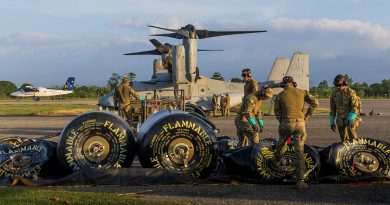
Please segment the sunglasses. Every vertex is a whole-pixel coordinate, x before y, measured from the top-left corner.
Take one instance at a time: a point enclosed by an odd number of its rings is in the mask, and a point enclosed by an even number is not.
[[[249,77],[249,74],[244,73],[240,75],[243,77]]]

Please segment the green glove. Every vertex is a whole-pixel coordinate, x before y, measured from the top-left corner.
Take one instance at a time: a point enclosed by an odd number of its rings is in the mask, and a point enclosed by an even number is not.
[[[331,125],[335,125],[335,116],[334,115],[330,115],[329,119],[330,121],[330,123]]]
[[[264,125],[263,119],[259,118],[256,120],[258,120],[258,124],[261,126],[265,126]]]
[[[253,126],[257,125],[256,124],[256,122],[254,118],[250,118],[249,121],[249,123]]]
[[[350,121],[350,122],[356,119],[357,115],[353,112],[350,112],[348,115],[348,121]]]

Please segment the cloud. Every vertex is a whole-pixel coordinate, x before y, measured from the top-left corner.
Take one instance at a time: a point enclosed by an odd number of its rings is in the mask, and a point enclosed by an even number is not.
[[[314,31],[332,33],[337,35],[339,34],[354,35],[360,37],[363,42],[368,40],[374,45],[376,49],[384,50],[390,48],[390,28],[386,28],[378,24],[373,24],[373,23],[355,20],[324,19],[317,19],[313,20],[309,19],[295,19],[281,18],[277,18],[270,21],[270,25],[274,28],[278,30],[286,30],[304,33],[305,32],[312,32]]]
[[[11,35],[7,37],[5,37],[4,42],[8,44],[48,44],[59,43],[68,42],[70,39],[68,37],[60,35],[46,33],[40,32],[22,32],[24,33],[19,33]]]
[[[130,18],[126,19],[121,19],[113,20],[106,24],[109,26],[120,27],[143,28],[145,28],[145,27],[147,24],[144,18]]]

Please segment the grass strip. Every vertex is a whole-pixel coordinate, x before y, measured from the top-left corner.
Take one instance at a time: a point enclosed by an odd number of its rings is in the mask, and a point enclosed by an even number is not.
[[[99,108],[95,105],[73,104],[23,104],[25,105],[19,104],[0,104],[0,116],[61,116],[74,115],[78,115],[84,112],[98,109]]]

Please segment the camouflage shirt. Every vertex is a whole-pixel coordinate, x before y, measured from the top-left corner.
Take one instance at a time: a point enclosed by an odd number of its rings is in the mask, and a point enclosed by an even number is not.
[[[126,105],[130,103],[130,97],[132,96],[136,98],[137,99],[139,99],[139,95],[126,83],[121,83],[120,85],[115,88],[113,99],[114,97],[114,102],[120,103]]]
[[[256,91],[258,91],[258,84],[256,80],[253,79],[249,80],[249,81],[245,83],[244,88],[244,99],[250,94]]]
[[[225,99],[225,105],[226,107],[230,107],[230,96],[226,96]]]
[[[314,96],[310,95],[307,91],[290,86],[286,86],[283,91],[276,96],[275,100],[274,111],[277,118],[279,122],[284,120],[295,119],[304,119],[305,115],[308,116],[312,115],[319,105],[318,100]],[[306,114],[303,113],[304,109],[304,103],[306,102],[311,106],[307,110]]]
[[[252,93],[245,98],[242,104],[238,113],[238,116],[244,120],[248,120],[251,118],[260,118],[262,117],[261,112],[262,100],[259,100],[256,95],[256,93]]]
[[[353,112],[357,114],[359,112],[360,108],[359,109],[360,103],[360,98],[357,96],[355,91],[348,87],[346,89],[342,90],[335,89],[332,93],[332,94],[330,98],[330,115],[337,116],[343,118],[347,118],[349,112]]]

